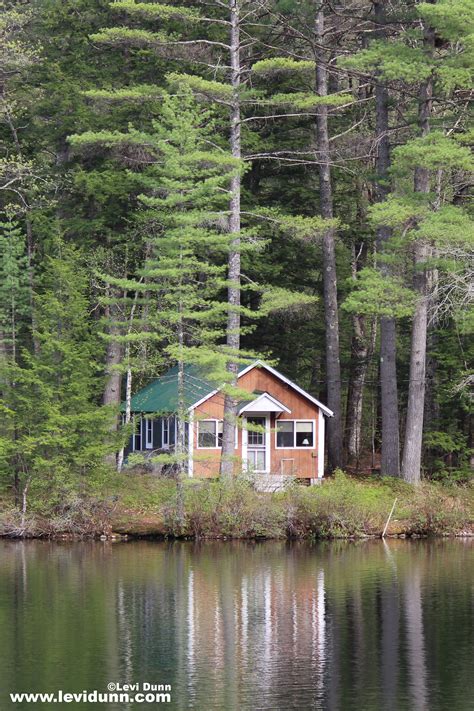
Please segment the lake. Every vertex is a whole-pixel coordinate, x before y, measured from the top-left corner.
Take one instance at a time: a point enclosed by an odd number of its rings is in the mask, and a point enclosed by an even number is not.
[[[471,711],[474,707],[474,545],[473,540],[439,540],[309,543],[180,542],[80,543],[0,541],[0,709],[157,709],[237,710],[310,709],[408,711]],[[108,684],[137,684],[170,685],[171,703],[11,703],[9,692],[106,692]]]

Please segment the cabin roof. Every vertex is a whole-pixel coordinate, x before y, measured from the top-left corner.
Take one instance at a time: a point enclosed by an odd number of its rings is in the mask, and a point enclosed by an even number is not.
[[[172,413],[178,410],[178,366],[176,365],[161,376],[153,380],[134,395],[131,400],[131,411],[147,413]],[[187,408],[216,388],[216,384],[204,378],[202,371],[199,367],[187,364],[184,369],[184,399]],[[121,412],[125,411],[125,403],[121,404]]]
[[[152,381],[133,396],[131,402],[131,411],[145,413],[175,413],[178,409],[178,366],[174,366],[161,376]],[[219,391],[222,385],[212,381],[206,377],[202,367],[188,364],[184,368],[184,397],[186,406],[190,411],[207,400]],[[239,372],[239,378],[255,367],[263,368],[298,392],[311,402],[319,407],[326,416],[333,416],[333,412],[319,401],[273,368],[262,361],[258,360],[250,364],[242,366]],[[121,412],[125,411],[125,403],[121,404]]]

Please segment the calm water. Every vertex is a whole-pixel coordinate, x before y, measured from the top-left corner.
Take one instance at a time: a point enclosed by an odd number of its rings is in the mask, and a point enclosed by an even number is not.
[[[94,543],[0,542],[0,710],[31,709],[33,705],[10,703],[8,691],[105,691],[109,682],[171,684],[172,704],[73,704],[35,705],[34,709],[139,709],[160,708],[231,711],[235,710],[303,709],[473,711],[474,702],[474,549],[472,541],[392,541],[386,544],[376,541],[359,543],[303,544],[267,543]]]

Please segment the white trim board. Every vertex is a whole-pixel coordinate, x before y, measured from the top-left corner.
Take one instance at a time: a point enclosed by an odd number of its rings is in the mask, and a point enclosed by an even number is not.
[[[318,471],[317,473],[320,480],[324,477],[324,466],[325,436],[325,424],[324,417],[318,416],[318,445],[317,449],[318,453],[318,465],[317,463]]]
[[[265,391],[238,411],[238,415],[245,413],[280,412],[278,413],[285,412],[291,415],[291,410],[282,403]]]
[[[305,391],[289,379],[284,376],[276,370],[262,361],[258,360],[242,370],[237,377],[240,378],[254,368],[257,367],[263,368],[272,374],[277,378],[291,387],[321,409],[321,410],[326,416],[331,417],[335,414],[318,400]],[[216,388],[205,396],[191,405],[188,409],[191,411],[206,401],[221,390],[221,388]]]

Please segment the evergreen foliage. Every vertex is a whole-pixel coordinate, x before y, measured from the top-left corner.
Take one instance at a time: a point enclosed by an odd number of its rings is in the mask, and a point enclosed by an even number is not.
[[[324,402],[335,385],[327,375],[325,339],[338,326],[345,458],[353,468],[377,468],[383,440],[380,379],[381,333],[388,318],[392,323],[396,402],[403,425],[410,391],[413,319],[426,306],[423,434],[421,475],[467,481],[473,446],[472,399],[473,260],[471,91],[474,61],[474,18],[471,1],[321,4],[326,29],[315,43],[316,9],[311,2],[234,0],[232,10],[225,4],[80,0],[0,1],[0,139],[3,145],[0,160],[0,453],[2,481],[16,493],[18,504],[40,495],[52,505],[91,488],[110,470],[105,462],[131,431],[114,432],[114,421],[128,381],[134,389],[175,362],[201,364],[223,382],[232,380],[225,366],[257,351]],[[324,289],[328,235],[334,245],[336,300],[332,331],[324,320],[329,298]],[[240,349],[226,346],[226,317],[238,314]],[[324,115],[327,126],[327,156],[314,126]],[[240,36],[238,62],[230,30],[237,13]],[[239,263],[238,278],[228,278],[228,260],[233,253]],[[328,180],[332,189],[332,215],[323,209]],[[102,407],[108,387],[116,406]],[[322,163],[327,167],[326,179],[318,180]],[[321,92],[321,68],[327,83]]]

